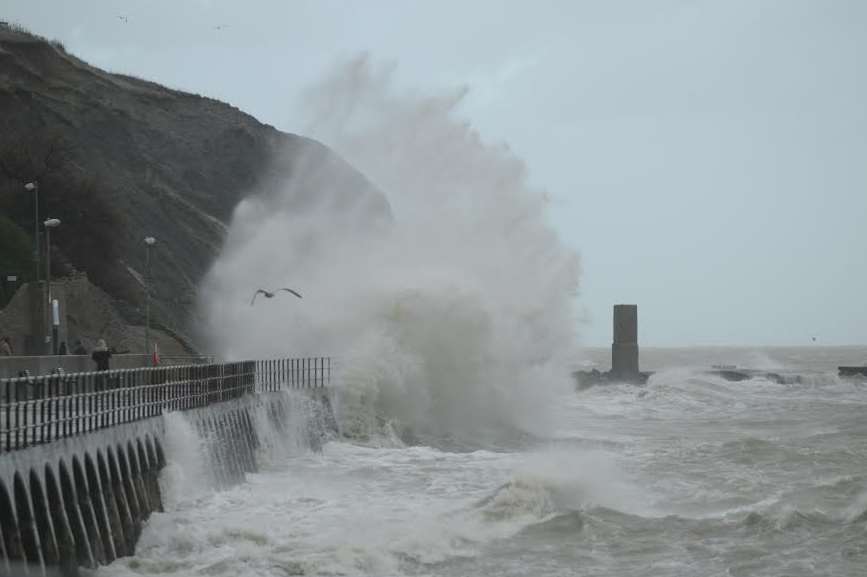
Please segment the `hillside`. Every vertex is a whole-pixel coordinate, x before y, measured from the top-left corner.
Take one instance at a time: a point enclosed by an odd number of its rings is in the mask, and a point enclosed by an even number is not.
[[[220,101],[169,89],[145,80],[104,72],[67,53],[62,46],[0,23],[0,218],[4,237],[16,240],[0,250],[0,265],[10,267],[25,280],[32,277],[31,257],[20,240],[33,238],[33,197],[22,189],[27,181],[39,180],[40,220],[54,216],[64,223],[52,233],[52,268],[60,274],[86,273],[89,279],[112,297],[122,317],[130,324],[143,324],[145,252],[144,236],[157,237],[152,263],[154,320],[189,341],[197,286],[220,250],[234,207],[247,194],[272,194],[293,178],[293,193],[304,203],[327,189],[353,207],[363,202],[363,214],[389,215],[388,203],[366,178],[322,145],[304,137],[283,133]]]

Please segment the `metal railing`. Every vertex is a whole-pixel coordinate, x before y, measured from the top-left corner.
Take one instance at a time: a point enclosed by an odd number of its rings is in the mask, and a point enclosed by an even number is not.
[[[332,366],[330,357],[312,357],[308,358],[280,359],[255,361],[257,365],[257,386],[262,387],[262,391],[271,391],[278,390],[284,386],[291,389],[296,388],[314,388],[327,386],[330,382]]]
[[[284,388],[319,388],[331,383],[331,359],[326,357],[246,361],[232,363],[160,367],[24,377],[0,380],[0,453],[16,450],[122,424],[155,417],[165,412],[186,410],[201,407],[251,394],[274,391]]]

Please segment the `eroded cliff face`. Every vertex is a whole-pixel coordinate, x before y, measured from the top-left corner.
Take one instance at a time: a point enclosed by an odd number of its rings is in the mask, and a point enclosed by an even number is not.
[[[146,253],[143,237],[155,236],[158,240],[152,251],[153,320],[189,340],[198,285],[219,252],[235,207],[247,195],[271,195],[291,179],[299,207],[313,203],[324,189],[336,212],[347,206],[360,225],[390,217],[387,201],[361,174],[321,144],[300,136],[283,133],[222,102],[166,88],[148,81],[98,70],[66,52],[63,47],[0,23],[0,212],[31,237],[34,221],[31,195],[21,193],[25,182],[40,181],[40,218],[55,217],[65,222],[51,235],[53,260],[57,270],[83,272],[112,297],[122,317],[130,324],[144,323]]]

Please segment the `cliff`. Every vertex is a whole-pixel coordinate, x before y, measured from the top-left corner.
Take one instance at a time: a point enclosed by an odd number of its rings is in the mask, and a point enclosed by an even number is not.
[[[189,343],[191,315],[199,282],[219,252],[235,205],[247,194],[273,194],[301,172],[291,190],[305,203],[325,189],[352,206],[362,202],[370,215],[389,215],[388,203],[366,178],[321,144],[300,136],[280,132],[231,106],[215,100],[166,88],[152,82],[100,70],[69,54],[59,43],[51,42],[5,24],[0,24],[0,218],[0,225],[17,227],[5,235],[17,238],[16,249],[0,247],[0,264],[25,281],[33,277],[32,255],[23,253],[21,238],[33,238],[34,221],[33,195],[24,191],[25,182],[39,181],[40,221],[53,216],[64,223],[52,232],[52,268],[60,274],[86,273],[90,281],[109,294],[123,319],[131,325],[144,324],[144,281],[146,253],[143,237],[154,236],[159,240],[152,253],[152,319]]]

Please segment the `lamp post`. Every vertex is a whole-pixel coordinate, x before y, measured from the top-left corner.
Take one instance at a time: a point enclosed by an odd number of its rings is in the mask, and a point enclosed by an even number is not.
[[[39,186],[37,180],[24,185],[25,190],[34,193],[34,205],[35,209],[34,226],[34,252],[35,282],[39,283],[39,258],[40,254],[39,243],[39,206],[38,202]]]
[[[145,280],[146,302],[146,319],[145,342],[145,354],[150,356],[150,304],[151,298],[150,294],[151,274],[151,249],[157,240],[153,237],[149,236],[144,239],[146,246],[146,276]]]
[[[50,250],[50,229],[58,227],[61,223],[60,219],[52,218],[44,221],[46,236],[46,279],[47,305],[46,309],[47,313],[45,316],[46,320],[46,332],[51,325],[52,295],[51,293]],[[46,335],[46,344],[49,344],[48,349],[49,354],[56,354],[57,347],[50,335]]]
[[[40,265],[39,261],[40,257],[39,205],[38,200],[39,186],[38,181],[33,181],[25,184],[23,189],[34,194],[34,246],[33,257],[34,265],[33,294],[39,294],[40,290]],[[39,320],[34,319],[33,326],[34,348],[34,352],[39,349],[38,340],[43,331],[41,324],[44,320],[46,315],[44,305],[42,305],[35,312]],[[42,299],[38,297],[38,301],[41,303]]]

